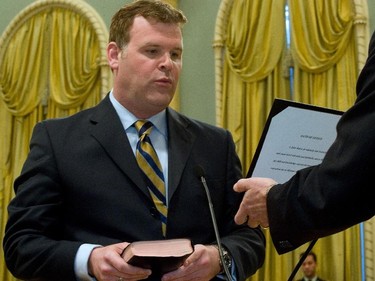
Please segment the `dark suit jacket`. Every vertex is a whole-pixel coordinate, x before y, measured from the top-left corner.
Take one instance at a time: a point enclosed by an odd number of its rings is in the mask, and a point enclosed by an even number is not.
[[[357,82],[357,99],[353,107],[344,113],[337,126],[337,138],[327,153],[321,165],[301,170],[287,183],[275,186],[269,192],[267,201],[270,230],[274,245],[279,253],[284,253],[290,251],[311,240],[333,234],[370,218],[375,214],[374,189],[375,161],[375,35],[373,35],[370,45],[368,59]]]
[[[43,121],[35,127],[30,145],[31,149],[20,176],[15,183],[16,196],[9,206],[9,217],[4,240],[5,257],[8,266],[15,276],[26,278],[38,277],[44,280],[74,280],[73,262],[79,246],[83,243],[90,243],[106,245],[126,241],[163,239],[160,222],[156,217],[153,202],[143,181],[124,129],[107,96],[99,105],[68,118]],[[242,197],[233,191],[233,185],[241,176],[240,165],[230,133],[222,129],[189,119],[168,108],[167,117],[169,136],[169,202],[167,238],[188,237],[196,244],[208,244],[216,242],[205,191],[194,170],[197,165],[202,166],[205,172],[222,238],[222,242],[234,258],[239,280],[243,280],[258,269],[264,261],[265,240],[261,230],[235,225],[233,218]]]

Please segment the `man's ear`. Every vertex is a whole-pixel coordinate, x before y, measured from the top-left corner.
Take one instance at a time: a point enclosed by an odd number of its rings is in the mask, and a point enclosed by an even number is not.
[[[116,70],[118,67],[119,54],[120,50],[115,42],[110,42],[107,46],[107,57],[109,65],[112,70]]]

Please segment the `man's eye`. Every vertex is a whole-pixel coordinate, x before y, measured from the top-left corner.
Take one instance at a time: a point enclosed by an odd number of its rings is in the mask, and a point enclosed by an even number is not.
[[[146,50],[146,53],[150,55],[157,55],[158,54],[158,50],[156,49],[150,49]]]
[[[172,52],[171,54],[171,58],[172,60],[176,60],[181,58],[181,53],[177,52]]]

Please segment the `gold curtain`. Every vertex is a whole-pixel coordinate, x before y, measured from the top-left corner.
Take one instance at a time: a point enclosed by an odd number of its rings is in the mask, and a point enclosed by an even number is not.
[[[351,0],[318,0],[312,1],[294,0],[289,3],[291,18],[292,51],[294,62],[294,73],[295,71],[294,94],[295,100],[307,103],[343,110],[348,109],[354,102],[356,97],[355,90],[356,79],[358,75],[358,70],[354,67],[357,63],[355,36],[353,26],[354,12],[354,8]]]
[[[283,98],[344,110],[354,103],[356,78],[362,62],[357,59],[364,54],[360,52],[359,46],[365,42],[357,37],[363,34],[363,30],[355,29],[356,18],[363,25],[364,16],[356,14],[351,0],[295,0],[288,2],[291,16],[292,51],[285,49],[285,21],[284,14],[285,0],[275,0],[250,1],[242,0],[222,0],[217,19],[214,44],[216,69],[216,92],[217,124],[227,128],[232,132],[245,173],[250,164],[274,98]],[[359,228],[357,226],[338,234],[318,240],[313,250],[318,254],[319,272],[322,277],[329,280],[361,280]],[[287,280],[299,258],[299,254],[307,248],[307,244],[292,252],[279,256],[274,249],[269,231],[265,230],[267,240],[265,265],[248,280]],[[290,95],[288,68],[294,66],[293,87],[294,92]],[[300,272],[296,277],[301,278]]]
[[[289,82],[283,75],[282,56],[285,42],[284,19],[283,13],[284,9],[284,0],[274,0],[254,1],[240,0],[234,2],[228,19],[225,40],[225,59],[223,63],[222,104],[222,116],[221,125],[227,128],[232,132],[238,153],[241,159],[245,173],[250,164],[250,160],[258,142],[269,110],[275,97],[289,98]]]
[[[70,115],[84,108],[90,107],[98,103],[101,97],[100,65],[98,61],[101,51],[99,46],[97,37],[93,36],[94,31],[90,22],[81,19],[81,15],[57,7],[50,15],[51,32],[50,49],[50,55],[48,59],[48,65],[50,65],[48,86],[49,90],[49,96],[47,118],[55,116],[63,116]],[[67,40],[66,35],[75,39],[73,40]]]
[[[267,0],[257,1],[237,0],[235,1],[222,1],[221,7],[228,8],[230,12],[220,14],[220,26],[226,28],[222,35],[217,31],[215,38],[214,45],[216,53],[220,54],[224,50],[223,60],[217,58],[217,69],[221,68],[217,77],[220,82],[216,85],[220,94],[217,98],[219,102],[218,108],[221,113],[218,119],[218,125],[228,128],[233,135],[237,151],[243,166],[243,174],[245,175],[250,164],[274,98],[290,99],[289,79],[284,62],[287,53],[284,52],[285,44],[285,20],[284,16],[285,0]],[[271,244],[267,242],[265,265],[249,280],[282,280],[290,270],[287,262],[291,259],[279,258]],[[270,241],[270,235],[266,233],[267,240]]]
[[[10,24],[0,39],[0,117],[0,129],[2,133],[0,137],[0,165],[1,169],[0,186],[0,237],[2,241],[7,219],[7,206],[13,195],[13,182],[20,172],[29,150],[29,142],[34,125],[42,119],[67,116],[98,103],[109,89],[110,81],[110,70],[106,63],[105,46],[107,39],[107,31],[104,24],[93,9],[83,1],[73,1],[54,0],[50,1],[37,1],[23,10]],[[16,280],[7,270],[5,263],[1,258],[0,269],[0,279],[4,281]]]
[[[318,105],[345,111],[354,103],[356,97],[355,88],[358,73],[357,64],[356,45],[354,27],[355,9],[351,0],[318,0],[312,1],[294,0],[289,2],[290,13],[291,17],[292,53],[294,64],[294,99],[301,102]],[[360,280],[361,275],[359,226],[355,226],[342,233],[330,236],[323,239],[316,245],[314,250],[320,253],[322,277],[332,280]]]

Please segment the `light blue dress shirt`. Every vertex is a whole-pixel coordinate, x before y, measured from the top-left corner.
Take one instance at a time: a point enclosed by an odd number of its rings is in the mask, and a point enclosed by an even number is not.
[[[168,138],[166,114],[166,109],[158,114],[147,119],[153,123],[154,127],[149,136],[158,156],[163,169],[163,173],[165,178],[165,185],[168,187]],[[120,119],[128,138],[134,154],[135,156],[136,146],[139,137],[137,131],[133,125],[138,119],[115,99],[111,90],[109,98],[116,111]],[[97,280],[88,274],[88,259],[93,249],[102,245],[90,244],[82,244],[78,250],[75,259],[74,268],[77,279],[81,281],[94,281]],[[232,261],[232,266],[230,270],[232,281],[236,281],[235,266],[233,258]],[[217,276],[222,279],[226,278],[221,274]],[[168,198],[168,188],[166,189],[166,198]]]
[[[149,136],[158,156],[160,162],[163,169],[163,173],[165,178],[165,186],[168,187],[168,145],[166,113],[166,109],[158,114],[147,119],[153,123],[154,127]],[[138,139],[138,135],[137,131],[133,125],[138,119],[115,99],[111,90],[109,97],[118,115],[129,140],[132,149],[135,156],[136,146]],[[89,257],[93,249],[102,245],[88,244],[82,244],[78,250],[75,258],[74,269],[78,280],[87,281],[94,281],[97,280],[88,274],[88,268],[87,266]],[[166,188],[166,198],[168,198],[168,188]]]

